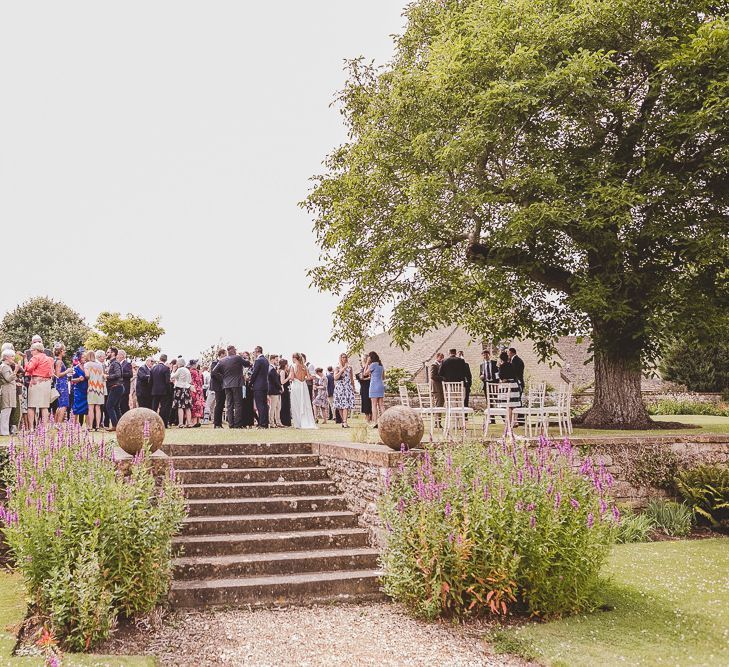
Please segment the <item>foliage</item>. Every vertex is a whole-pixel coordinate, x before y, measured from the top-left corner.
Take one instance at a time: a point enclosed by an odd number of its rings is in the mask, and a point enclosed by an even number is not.
[[[4,342],[12,342],[16,350],[21,351],[27,349],[30,345],[32,336],[37,334],[41,336],[47,348],[52,348],[54,342],[58,341],[63,342],[69,352],[74,351],[83,344],[89,330],[81,315],[65,304],[47,297],[35,297],[21,304],[5,315],[0,323],[0,339]]]
[[[689,0],[669,4],[646,0],[458,0],[419,0],[408,5],[406,31],[396,39],[395,56],[381,69],[360,59],[350,62],[348,82],[338,97],[350,140],[332,152],[304,205],[313,217],[322,258],[311,274],[315,285],[340,297],[335,335],[358,347],[370,326],[387,325],[396,343],[403,345],[436,326],[459,322],[475,337],[499,340],[532,339],[542,356],[551,353],[558,335],[591,334],[596,360],[596,415],[603,409],[616,423],[632,419],[640,404],[640,367],[655,362],[668,338],[701,320],[709,328],[729,302],[727,274],[729,189],[725,186],[729,132],[726,71],[729,66],[729,32],[726,1]],[[603,386],[613,389],[614,403],[601,398]],[[620,416],[630,401],[632,412]]]
[[[703,415],[729,417],[729,407],[724,406],[707,401],[698,401],[687,399],[674,398],[670,399],[662,399],[653,403],[648,404],[647,408],[650,414],[661,415]]]
[[[702,392],[720,392],[729,391],[729,319],[725,318],[723,327],[718,331],[702,334],[701,330],[684,335],[669,347],[661,362],[661,372],[664,379],[686,386],[689,391]]]
[[[655,529],[659,530],[668,536],[675,537],[684,537],[690,533],[693,523],[693,514],[691,508],[684,504],[662,499],[653,499],[649,503],[645,511],[645,515],[651,522]]]
[[[412,393],[417,390],[415,383],[410,380],[412,374],[402,368],[396,367],[386,369],[385,380],[385,389],[387,393],[396,394],[399,392],[399,385],[404,384],[408,391]]]
[[[179,529],[184,513],[182,492],[171,469],[157,487],[145,449],[135,458],[128,476],[121,475],[113,460],[113,449],[103,441],[95,443],[89,432],[69,423],[47,432],[42,426],[10,446],[10,466],[6,473],[9,500],[2,512],[5,538],[14,555],[16,566],[23,575],[30,597],[40,613],[48,618],[53,633],[62,638],[69,649],[86,650],[108,635],[119,613],[129,616],[150,611],[167,592],[171,563],[171,538]]]
[[[382,558],[385,591],[416,615],[429,619],[445,615],[505,614],[521,608],[538,615],[559,615],[591,607],[597,586],[599,570],[609,550],[618,514],[608,497],[612,479],[603,468],[595,469],[589,456],[577,475],[571,471],[575,453],[569,443],[557,444],[542,440],[536,449],[523,444],[491,443],[488,447],[472,444],[426,452],[425,456],[402,466],[394,478],[388,480],[378,509],[388,534]]]
[[[629,512],[623,512],[619,526],[616,535],[616,542],[622,544],[650,541],[650,533],[654,526],[650,518],[644,514]]]
[[[680,494],[698,516],[716,528],[729,520],[729,468],[721,465],[703,465],[698,467],[681,471],[677,476],[676,485]]]
[[[91,349],[107,349],[112,346],[125,350],[129,358],[136,359],[143,359],[158,353],[161,349],[155,344],[166,331],[159,325],[160,319],[147,320],[139,316],[131,314],[122,317],[121,313],[104,311],[98,316],[95,326],[97,331],[92,332],[86,341],[86,348]]]

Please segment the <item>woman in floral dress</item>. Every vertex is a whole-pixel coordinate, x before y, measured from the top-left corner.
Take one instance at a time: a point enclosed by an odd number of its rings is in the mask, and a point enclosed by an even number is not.
[[[328,390],[328,382],[322,368],[316,368],[313,380],[313,404],[315,417],[315,421],[318,423],[320,416],[322,419],[322,423],[326,425],[329,411]]]
[[[355,394],[354,375],[353,370],[349,363],[347,354],[343,353],[340,356],[339,365],[335,368],[334,375],[335,382],[334,399],[334,405],[335,409],[339,409],[342,419],[342,428],[349,428],[348,421],[348,415],[350,411],[354,409],[355,401]]]
[[[202,374],[199,370],[197,360],[191,360],[189,364],[192,381],[192,407],[191,411],[192,419],[192,427],[200,427],[200,421],[204,415],[205,403],[203,388],[204,379]]]

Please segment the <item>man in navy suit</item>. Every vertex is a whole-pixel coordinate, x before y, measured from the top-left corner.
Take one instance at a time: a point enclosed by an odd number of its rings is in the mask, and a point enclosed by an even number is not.
[[[166,427],[169,425],[169,411],[166,402],[166,397],[170,383],[170,369],[167,365],[167,354],[160,354],[159,361],[150,371],[151,399],[151,409],[159,413]]]
[[[255,346],[254,353],[256,357],[253,368],[250,380],[251,388],[253,392],[255,405],[258,416],[258,428],[269,428],[268,402],[268,393],[269,387],[268,375],[270,365],[268,361],[263,355],[263,351],[261,346]]]

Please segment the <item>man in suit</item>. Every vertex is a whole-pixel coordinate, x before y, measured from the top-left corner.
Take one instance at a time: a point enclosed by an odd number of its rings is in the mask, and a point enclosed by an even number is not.
[[[435,357],[429,368],[429,375],[432,398],[432,407],[442,408],[445,403],[442,380],[440,373],[442,363],[444,359],[443,353],[438,352]],[[435,414],[435,427],[441,428],[441,417],[439,413]]]
[[[271,427],[275,428],[283,426],[281,422],[280,414],[281,410],[281,397],[283,389],[279,372],[279,355],[271,355],[269,360],[270,364],[268,375],[269,418]]]
[[[250,382],[253,393],[255,405],[258,417],[258,428],[269,428],[268,391],[268,374],[270,366],[268,360],[264,357],[262,347],[257,345],[254,350],[254,354],[256,358],[253,367]]]
[[[242,392],[244,360],[237,352],[235,346],[229,345],[227,349],[227,356],[220,359],[215,370],[221,379],[222,385],[225,395],[225,402],[229,428],[242,428],[243,414],[243,396]]]
[[[491,359],[490,351],[486,349],[482,351],[482,362],[480,368],[480,375],[483,385],[484,394],[488,402],[488,385],[498,385],[498,367],[495,360]],[[490,422],[495,424],[495,419],[492,415]]]
[[[210,386],[209,391],[214,394],[213,423],[213,428],[222,428],[222,419],[225,406],[226,398],[225,392],[223,388],[222,375],[222,368],[219,368],[219,363],[227,354],[225,349],[219,349],[217,353],[217,360],[212,363],[211,370]]]
[[[161,354],[158,363],[151,368],[150,373],[150,385],[151,409],[159,413],[166,427],[169,425],[169,411],[166,406],[166,401],[168,390],[170,383],[170,369],[167,365],[167,354]]]
[[[120,414],[124,414],[129,411],[129,404],[131,389],[131,383],[133,375],[132,365],[128,359],[125,350],[119,348],[117,355],[117,359],[122,367],[122,380],[124,391],[120,404]]]
[[[472,380],[472,376],[470,368],[464,358],[458,357],[456,349],[451,349],[449,352],[449,357],[443,360],[440,367],[440,375],[442,382],[460,382],[464,384],[464,404],[467,408]]]
[[[136,387],[136,394],[139,407],[151,409],[152,404],[151,391],[151,370],[154,365],[152,357],[147,357],[144,363],[139,368],[137,372]]]
[[[498,384],[498,367],[495,360],[491,360],[490,350],[482,350],[482,362],[480,368],[480,377],[482,381],[485,396],[487,396],[487,385],[492,384]]]

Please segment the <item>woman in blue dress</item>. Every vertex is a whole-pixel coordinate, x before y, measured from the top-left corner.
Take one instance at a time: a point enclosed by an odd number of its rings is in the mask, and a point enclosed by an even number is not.
[[[368,360],[367,373],[370,377],[369,390],[369,396],[372,402],[372,420],[376,429],[378,420],[384,411],[384,399],[385,389],[384,385],[385,371],[378,354],[373,351],[368,354]]]
[[[84,371],[84,365],[87,359],[86,352],[79,350],[77,357],[77,362],[74,368],[74,373],[71,382],[74,387],[72,412],[74,417],[74,421],[76,421],[83,425],[85,417],[88,413],[88,401],[87,397],[88,387],[88,378]]]

